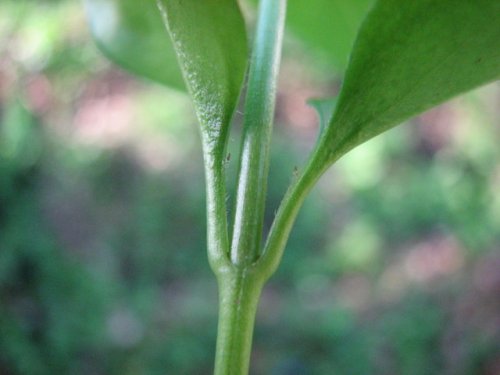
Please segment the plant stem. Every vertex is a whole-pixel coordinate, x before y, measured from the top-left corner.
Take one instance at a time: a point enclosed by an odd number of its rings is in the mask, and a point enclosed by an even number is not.
[[[219,320],[215,369],[214,375],[244,375],[248,374],[255,316],[262,286],[261,278],[249,271],[233,269],[219,276]]]
[[[206,188],[207,204],[207,235],[208,257],[210,265],[215,274],[218,274],[220,270],[230,266],[229,253],[229,243],[227,227],[226,197],[224,164],[224,157],[225,145],[222,145],[217,148],[218,152],[208,149],[207,142],[203,142],[204,148],[204,157]]]
[[[227,244],[225,228],[226,224],[225,212],[221,212],[225,206],[221,198],[222,193],[221,174],[217,172],[219,159],[211,167],[206,161],[209,228],[209,255],[211,264],[217,276],[219,288],[219,320],[215,367],[215,375],[248,375],[254,323],[257,307],[264,280],[262,273],[253,266],[259,254],[262,231],[269,160],[269,147],[275,107],[277,78],[280,61],[285,18],[286,0],[261,0],[259,9],[253,53],[250,64],[241,152],[239,162],[238,182],[232,242],[229,256],[224,250]],[[221,220],[217,224],[217,216]]]
[[[286,0],[260,0],[258,17],[252,57],[250,62],[248,84],[245,106],[245,113],[239,169],[233,234],[231,246],[231,260],[234,265],[242,266],[251,264],[258,258],[261,240],[269,164],[269,147],[274,114],[276,94],[276,85],[280,61],[285,19]]]
[[[255,266],[265,281],[275,272],[279,265],[291,230],[300,209],[306,197],[321,176],[330,165],[323,162],[325,155],[324,148],[316,146],[315,150],[311,156],[303,172],[294,182],[289,188],[279,207],[270,231],[262,254]]]

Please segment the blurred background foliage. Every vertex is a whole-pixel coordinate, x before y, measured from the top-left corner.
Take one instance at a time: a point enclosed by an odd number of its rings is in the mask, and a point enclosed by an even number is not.
[[[216,287],[205,256],[204,186],[197,126],[188,97],[130,76],[105,60],[91,42],[80,2],[66,0],[54,1],[1,0],[0,7],[0,375],[90,374],[207,374],[211,372],[217,320]],[[321,181],[302,210],[279,270],[264,291],[257,319],[252,365],[253,374],[480,374],[500,374],[500,116],[500,87],[494,84],[461,97],[371,141],[342,159]],[[329,59],[291,35],[287,40],[281,77],[273,149],[267,218],[269,224],[286,187],[315,141],[317,122],[313,110],[304,105],[307,98],[336,95],[341,77],[332,76]],[[229,153],[237,155],[241,113],[237,113]],[[228,160],[229,182],[234,182],[236,156]]]

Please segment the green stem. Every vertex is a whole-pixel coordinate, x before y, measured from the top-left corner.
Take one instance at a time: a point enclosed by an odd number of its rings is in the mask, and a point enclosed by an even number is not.
[[[260,4],[253,52],[250,64],[241,152],[239,166],[235,214],[230,256],[224,251],[227,243],[225,230],[226,224],[225,211],[221,217],[225,202],[220,200],[223,188],[219,185],[221,175],[217,173],[217,165],[207,166],[209,233],[209,253],[212,267],[217,275],[219,290],[219,321],[215,369],[215,375],[244,375],[248,374],[255,315],[264,279],[253,264],[259,255],[264,212],[269,159],[269,147],[275,107],[276,87],[284,28],[286,0],[261,0]]]
[[[226,197],[224,164],[224,145],[217,147],[218,152],[210,149],[204,141],[204,157],[206,188],[207,204],[207,235],[208,257],[210,265],[215,274],[218,274],[220,270],[230,266],[229,253],[229,243],[227,227]]]
[[[219,318],[215,370],[214,375],[244,375],[248,374],[255,316],[262,286],[261,278],[251,272],[233,269],[226,273],[219,275]]]
[[[254,266],[262,276],[266,280],[274,273],[280,264],[287,241],[292,228],[299,211],[307,195],[330,164],[324,162],[326,155],[323,150],[326,148],[317,146],[310,158],[303,172],[294,182],[289,188],[279,207],[271,228],[262,254],[258,261]]]
[[[285,19],[286,0],[260,0],[254,47],[249,69],[249,75],[247,93],[245,105],[245,115],[239,168],[235,215],[231,251],[231,260],[233,264],[241,266],[252,264],[258,258],[260,246],[263,222],[269,163],[269,147],[274,114],[276,94],[276,85],[280,61]]]

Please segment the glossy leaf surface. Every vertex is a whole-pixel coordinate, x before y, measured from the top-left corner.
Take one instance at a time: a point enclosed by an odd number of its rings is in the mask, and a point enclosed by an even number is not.
[[[111,60],[131,72],[177,89],[184,89],[184,84],[181,72],[177,62],[176,55],[167,33],[155,0],[84,0],[92,34],[100,50]]]
[[[500,78],[500,0],[378,0],[363,24],[356,41],[334,116],[322,140],[322,153],[326,163],[330,163],[357,145],[410,118],[459,94]]]
[[[223,138],[238,99],[244,77],[248,56],[245,24],[236,0],[158,0],[166,24],[172,38],[183,73],[195,105],[198,116],[208,142],[217,142],[219,138]]]

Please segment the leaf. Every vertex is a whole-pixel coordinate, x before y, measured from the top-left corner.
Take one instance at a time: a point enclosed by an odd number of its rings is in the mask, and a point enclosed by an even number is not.
[[[337,98],[326,98],[322,99],[308,99],[307,104],[315,109],[318,115],[319,121],[319,136],[321,136],[329,123],[333,115],[337,101]]]
[[[185,87],[174,49],[166,31],[160,13],[154,0],[84,0],[92,34],[99,49],[111,60],[131,72],[177,89],[185,89]]]
[[[354,147],[400,123],[455,96],[500,78],[500,0],[379,0],[365,20],[356,41],[334,116],[322,139],[322,153],[326,163],[331,163]]]
[[[318,52],[322,54],[342,73],[347,65],[349,55],[357,32],[361,23],[373,0],[294,0],[288,2],[287,17],[287,25],[289,30],[297,37]]]
[[[248,50],[244,21],[236,0],[158,0],[166,24],[174,43],[174,47],[188,87],[193,99],[202,128],[205,142],[211,143],[218,142],[220,138],[225,138],[227,128],[238,99],[246,68]]]

